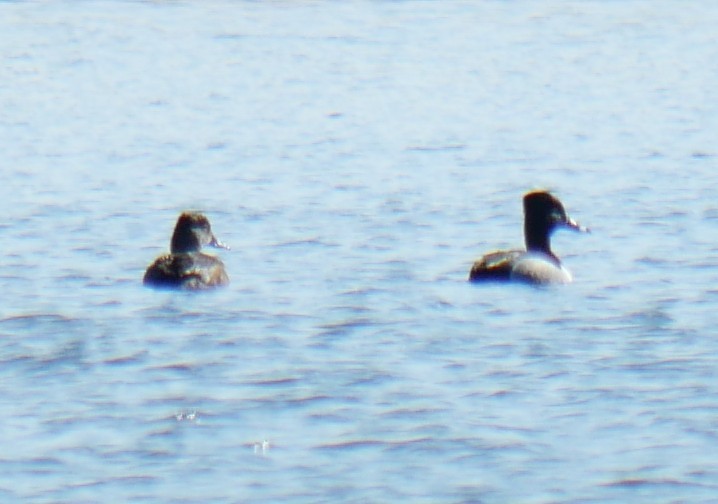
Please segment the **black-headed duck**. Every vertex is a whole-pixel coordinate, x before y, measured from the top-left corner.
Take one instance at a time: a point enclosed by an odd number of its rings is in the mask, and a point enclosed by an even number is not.
[[[229,284],[229,279],[222,261],[217,257],[201,253],[201,247],[207,245],[219,248],[230,248],[217,240],[212,232],[209,221],[203,214],[195,212],[183,212],[178,219],[171,241],[171,252],[158,258],[147,268],[143,280],[144,285],[165,288],[177,288],[193,290],[198,290]]]
[[[512,250],[496,251],[485,255],[473,264],[469,278],[471,282],[517,280],[532,283],[569,283],[573,280],[570,273],[562,264],[558,257],[550,249],[550,236],[555,229],[563,227],[577,231],[588,232],[587,228],[582,227],[568,216],[561,202],[549,192],[538,190],[527,193],[523,198],[524,216],[524,233],[526,250]]]

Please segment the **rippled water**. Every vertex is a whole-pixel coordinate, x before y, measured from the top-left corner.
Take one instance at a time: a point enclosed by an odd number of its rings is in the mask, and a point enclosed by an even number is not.
[[[519,1],[472,2],[0,2],[0,235],[2,239],[0,327],[0,497],[3,501],[72,502],[122,501],[213,502],[470,502],[713,501],[718,493],[718,299],[717,108],[718,4],[659,1]],[[466,283],[470,263],[484,251],[521,244],[521,194],[536,186],[552,188],[574,217],[594,230],[590,236],[558,232],[553,242],[576,281],[563,289]],[[205,210],[218,237],[234,249],[220,252],[233,282],[227,289],[199,294],[150,290],[140,285],[145,266],[166,249],[175,219],[186,208]]]

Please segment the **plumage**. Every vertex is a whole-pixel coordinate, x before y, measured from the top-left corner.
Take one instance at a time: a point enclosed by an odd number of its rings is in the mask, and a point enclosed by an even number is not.
[[[178,219],[171,241],[171,252],[156,259],[147,269],[143,279],[145,285],[164,288],[178,288],[192,290],[200,290],[228,284],[229,280],[222,261],[217,257],[199,252],[202,246],[207,245],[220,248],[229,248],[217,240],[213,234],[208,220],[204,215],[194,212],[184,212]]]
[[[524,196],[524,233],[526,249],[501,250],[488,253],[475,262],[470,271],[469,280],[473,282],[490,281],[508,281],[515,280],[533,283],[568,283],[572,281],[571,275],[550,248],[550,236],[555,229],[562,227],[587,232],[587,230],[568,217],[562,204],[559,200],[546,191],[531,191]]]

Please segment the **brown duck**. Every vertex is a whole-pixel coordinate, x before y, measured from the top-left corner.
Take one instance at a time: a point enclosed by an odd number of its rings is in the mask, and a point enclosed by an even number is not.
[[[193,290],[205,289],[228,284],[229,280],[222,261],[217,257],[201,253],[201,247],[205,245],[226,249],[230,248],[217,240],[212,232],[209,221],[203,214],[195,212],[186,212],[181,214],[177,221],[171,241],[171,248],[170,253],[159,257],[146,270],[143,281],[145,285],[162,288],[175,288]]]

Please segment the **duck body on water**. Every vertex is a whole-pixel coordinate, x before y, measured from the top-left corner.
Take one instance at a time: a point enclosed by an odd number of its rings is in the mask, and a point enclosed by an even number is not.
[[[582,232],[590,232],[568,216],[561,202],[548,192],[539,190],[527,193],[523,198],[525,250],[517,249],[496,251],[486,254],[474,263],[469,276],[469,281],[474,282],[497,281],[517,281],[540,284],[570,283],[573,277],[550,248],[550,237],[554,230],[562,227]]]
[[[199,290],[226,285],[230,282],[223,263],[218,257],[201,253],[201,248],[206,245],[218,248],[228,249],[229,247],[217,240],[212,231],[209,221],[203,214],[195,212],[184,212],[179,217],[172,236],[170,253],[159,257],[147,268],[143,280],[144,285],[160,288],[168,288],[192,290]]]

